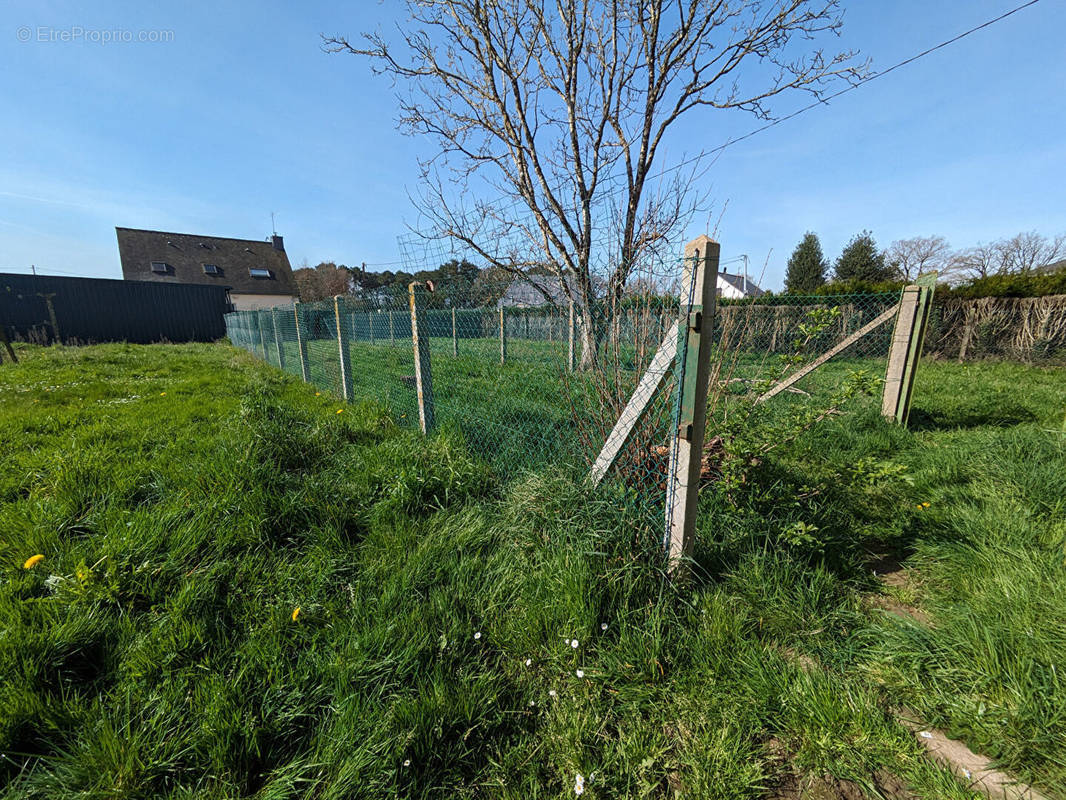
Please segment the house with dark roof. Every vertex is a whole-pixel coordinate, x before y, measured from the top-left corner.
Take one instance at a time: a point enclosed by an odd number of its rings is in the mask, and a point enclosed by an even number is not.
[[[281,236],[275,234],[265,241],[228,238],[116,227],[123,278],[129,280],[189,284],[205,284],[229,287],[231,303],[237,311],[291,305],[299,296]]]
[[[716,293],[719,298],[740,299],[756,297],[766,293],[745,275],[741,274],[729,274],[723,271],[717,274]]]

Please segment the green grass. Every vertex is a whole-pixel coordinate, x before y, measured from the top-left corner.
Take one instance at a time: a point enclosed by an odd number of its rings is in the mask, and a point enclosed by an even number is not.
[[[892,771],[922,797],[961,798],[972,796],[919,755],[919,746],[885,709],[903,702],[1050,791],[1065,781],[1061,664],[1066,664],[1064,372],[1007,365],[922,365],[910,433],[881,422],[870,402],[820,426],[762,464],[738,494],[703,494],[694,580],[678,586],[663,580],[655,527],[606,492],[592,495],[568,475],[534,468],[506,478],[460,425],[425,440],[407,427],[399,390],[389,407],[340,402],[223,345],[110,346],[21,350],[23,363],[0,367],[0,780],[4,797],[570,797],[579,772],[591,797],[763,797],[789,776],[835,775],[872,789],[875,772]],[[863,597],[877,588],[867,559],[896,552],[908,568],[908,597],[934,620],[928,630],[868,607]],[[460,358],[454,374],[500,397],[530,374],[525,365],[511,373]],[[21,566],[35,552],[46,558],[30,571]]]

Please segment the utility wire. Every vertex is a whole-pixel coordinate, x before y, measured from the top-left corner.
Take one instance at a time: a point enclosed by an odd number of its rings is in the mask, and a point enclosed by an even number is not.
[[[652,175],[650,179],[657,179],[684,167],[698,162],[711,155],[719,153],[736,144],[820,106],[826,105],[831,101],[860,87],[876,79],[887,75],[933,53],[1000,22],[1017,13],[1040,2],[1040,0],[1028,0],[1028,1],[996,17],[986,21],[890,66],[885,69],[862,78],[840,90],[817,100],[787,115],[770,121],[742,135],[728,140],[722,144]],[[598,197],[610,197],[625,188],[619,184],[618,188],[604,190]],[[501,210],[518,207],[523,204],[517,201],[505,206],[500,206]]]

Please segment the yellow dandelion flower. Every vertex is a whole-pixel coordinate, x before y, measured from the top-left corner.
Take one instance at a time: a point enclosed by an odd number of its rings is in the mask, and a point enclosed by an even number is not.
[[[917,504],[916,506],[917,510],[924,510],[924,506],[921,504]]]
[[[924,502],[920,505],[924,508],[928,508],[930,507],[930,503],[928,502]]]
[[[45,558],[43,554],[35,554],[27,559],[22,567],[26,570],[32,569]]]
[[[321,396],[321,392],[316,391],[315,394],[316,398],[318,396]]]
[[[300,607],[296,607],[293,611],[291,617],[292,621],[295,622],[299,615],[301,610]]]
[[[166,392],[165,391],[160,393],[160,396],[165,396],[166,394]]]
[[[336,413],[339,414],[343,413],[343,409],[338,409]]]

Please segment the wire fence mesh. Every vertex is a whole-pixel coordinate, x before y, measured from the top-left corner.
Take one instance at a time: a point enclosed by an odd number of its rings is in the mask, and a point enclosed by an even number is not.
[[[349,400],[369,399],[381,403],[400,426],[420,426],[420,388],[434,428],[458,432],[504,481],[536,467],[587,472],[620,420],[633,423],[606,470],[604,485],[647,512],[648,532],[660,536],[679,409],[678,372],[688,357],[682,319],[680,329],[678,276],[682,262],[656,266],[660,281],[637,283],[612,300],[600,294],[587,307],[572,298],[578,293],[556,277],[417,285],[406,291],[395,288],[360,297],[350,295],[271,310],[235,312],[226,316],[230,342],[324,391]],[[858,368],[883,372],[899,293],[813,297],[771,296],[739,301],[721,300],[714,317],[709,406],[713,421],[727,408],[751,403],[779,380],[830,353],[834,366],[812,371],[774,402],[780,405],[831,394],[844,373]],[[701,456],[701,479],[714,480],[721,441],[711,429]]]

